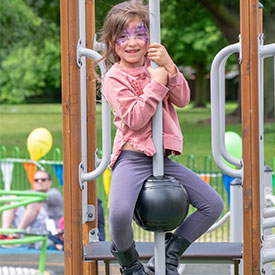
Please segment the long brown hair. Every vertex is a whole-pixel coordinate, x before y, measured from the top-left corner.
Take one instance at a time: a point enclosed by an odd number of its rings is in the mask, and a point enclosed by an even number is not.
[[[112,8],[107,15],[105,19],[103,27],[101,33],[101,37],[100,42],[105,44],[105,49],[102,56],[108,70],[115,62],[120,60],[116,54],[114,48],[115,41],[118,36],[123,32],[132,19],[136,17],[140,18],[144,22],[147,29],[149,30],[149,15],[148,6],[144,4],[142,0],[130,0],[118,4],[112,7]]]

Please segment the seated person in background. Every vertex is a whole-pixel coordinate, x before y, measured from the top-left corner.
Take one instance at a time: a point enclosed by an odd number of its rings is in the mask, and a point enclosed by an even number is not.
[[[53,235],[52,235],[50,231],[49,236],[49,240],[51,240],[50,246],[51,246],[56,249],[61,251],[64,250],[64,217],[60,218],[60,219],[58,223],[57,234]],[[104,211],[102,206],[102,202],[99,198],[97,199],[98,205],[98,225],[99,237],[99,241],[105,241],[106,236],[105,234],[105,230],[104,225],[105,227],[104,215]]]
[[[22,206],[14,209],[3,211],[2,216],[2,228],[5,229],[11,228],[12,226],[19,229],[27,229],[43,231],[47,231],[46,223],[47,219],[53,219],[57,228],[59,219],[63,216],[63,199],[62,195],[56,188],[52,188],[52,182],[50,174],[48,172],[39,170],[35,173],[34,180],[34,191],[45,192],[50,196],[46,200],[39,202],[27,205],[26,207]]]
[[[50,231],[48,236],[50,241],[49,243],[48,241],[49,246],[54,248],[55,249],[62,251],[64,251],[64,216],[60,218],[58,224],[57,233],[53,235]]]

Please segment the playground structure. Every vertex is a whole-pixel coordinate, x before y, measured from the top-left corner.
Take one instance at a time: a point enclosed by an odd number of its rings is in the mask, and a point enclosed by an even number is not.
[[[95,150],[95,94],[93,90],[93,64],[81,56],[85,55],[97,60],[98,55],[92,51],[94,33],[94,4],[87,1],[73,1],[68,2],[61,0],[61,23],[63,27],[61,31],[62,51],[63,118],[64,158],[64,177],[65,187],[64,191],[65,211],[65,274],[74,274],[75,270],[80,274],[96,274],[97,270],[96,262],[88,262],[84,260],[104,259],[104,255],[100,258],[98,253],[93,259],[84,253],[89,253],[89,245],[95,243],[96,239],[96,184],[86,182],[95,176],[94,172],[86,172],[93,170],[96,165],[93,157]],[[263,58],[274,55],[274,44],[263,46],[260,25],[260,17],[259,2],[255,0],[247,1],[241,0],[241,38],[239,44],[234,46],[234,51],[239,50],[241,58],[243,147],[243,161],[237,160],[220,151],[223,147],[224,124],[220,121],[214,121],[214,125],[219,128],[215,130],[220,136],[212,141],[214,143],[213,154],[220,164],[220,168],[244,180],[239,184],[235,184],[232,190],[241,189],[243,196],[243,222],[246,232],[243,236],[243,246],[236,258],[243,258],[243,267],[241,267],[241,274],[267,274],[266,264],[275,260],[274,249],[268,249],[266,243],[262,246],[262,236],[268,232],[262,232],[274,226],[274,218],[268,218],[274,216],[274,208],[264,208],[264,177],[269,178],[270,170],[265,177],[263,162],[263,155],[262,98],[258,95],[262,85],[262,78],[258,78],[258,74],[262,74],[262,66]],[[241,167],[241,169],[232,171],[219,162],[221,155],[230,163]],[[224,110],[222,106],[222,95],[217,95],[218,110],[222,120],[224,116]],[[220,61],[223,66],[218,65],[216,72],[221,76],[226,59],[227,52]],[[102,159],[98,169],[104,171],[104,163],[109,161],[107,156]],[[87,73],[86,78],[81,74],[80,79],[77,64]],[[79,86],[86,87],[88,97],[86,102],[86,92],[81,91],[80,97]],[[75,22],[85,22],[80,27],[79,32]],[[215,85],[221,90],[223,84],[221,80]],[[270,244],[274,239],[269,231],[268,236]],[[90,126],[80,128],[81,122]],[[103,107],[103,112],[109,112],[108,107]],[[207,252],[198,258],[207,258]],[[108,142],[103,137],[103,145]],[[109,155],[110,147],[105,147]],[[238,270],[235,264],[235,275]],[[89,15],[90,20],[84,20]],[[83,136],[86,140],[83,144]],[[82,140],[81,145],[78,140]]]
[[[13,228],[11,229],[0,229],[0,234],[21,234],[25,237],[14,239],[0,240],[0,245],[14,245],[18,244],[21,245],[42,242],[40,258],[39,267],[39,274],[44,274],[45,268],[46,254],[47,248],[48,232],[35,231],[31,230],[22,230]],[[44,200],[48,197],[47,193],[24,191],[6,191],[0,190],[0,204],[5,203],[4,205],[0,205],[0,212],[10,209],[16,208],[20,206],[25,206],[32,203],[39,202]]]

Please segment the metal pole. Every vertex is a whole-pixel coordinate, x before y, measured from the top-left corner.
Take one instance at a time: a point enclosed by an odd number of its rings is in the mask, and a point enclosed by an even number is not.
[[[81,58],[80,77],[80,93],[81,125],[81,158],[84,172],[87,172],[87,123],[86,119],[87,115],[87,110],[86,87],[86,58]],[[85,21],[85,0],[79,0],[79,33],[81,44],[86,48]],[[82,202],[85,202],[85,205],[87,205],[87,182],[82,182]],[[87,209],[82,209],[82,223],[85,223],[87,220]]]
[[[156,148],[156,153],[153,157],[153,176],[161,176],[164,174],[163,169],[163,133],[162,110],[162,103],[159,103],[155,114],[153,118],[152,128],[153,134],[153,138],[154,144]],[[149,1],[150,27],[150,44],[155,42],[159,43],[161,42],[160,35],[160,8],[159,1]],[[151,68],[156,68],[159,66],[155,62],[151,62]]]
[[[153,157],[153,176],[163,176],[164,172],[163,161],[163,133],[162,110],[162,103],[159,103],[152,121],[152,132],[154,144],[156,148],[156,153]],[[159,1],[151,0],[149,2],[150,29],[150,44],[155,42],[160,43],[160,6]],[[155,246],[154,250],[155,256],[155,275],[165,275],[165,237],[164,232],[155,232]],[[151,68],[157,68],[157,64],[151,61]]]
[[[230,220],[230,241],[233,242],[242,242],[243,240],[243,212],[242,208],[243,200],[242,198],[243,194],[242,180],[237,178],[235,178],[230,184],[230,211],[231,215]],[[241,261],[240,264],[240,274],[243,274],[243,261]],[[235,274],[234,267],[234,265],[231,265],[231,274]]]

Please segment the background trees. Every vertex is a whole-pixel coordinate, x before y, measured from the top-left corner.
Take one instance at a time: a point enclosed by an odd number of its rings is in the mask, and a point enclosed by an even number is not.
[[[31,99],[35,99],[36,96],[43,96],[45,100],[60,100],[61,90],[60,41],[60,35],[59,20],[53,14],[59,14],[59,5],[55,8],[53,13],[47,13],[42,9],[43,13],[41,15],[35,6],[28,5],[27,1],[19,0],[2,0],[0,8],[1,32],[1,36],[0,59],[1,63],[0,70],[0,86],[1,90],[0,97],[0,103],[20,103]],[[47,3],[47,1],[36,1],[40,3]]]
[[[209,10],[215,21],[217,26],[222,32],[230,44],[237,42],[237,37],[240,31],[239,22],[239,0],[231,0],[229,1],[225,0],[219,1],[221,0],[206,1],[208,0],[198,0],[202,5]],[[270,118],[274,116],[274,72],[274,59],[269,58],[265,61],[264,76],[264,88],[265,106],[264,110],[265,114],[265,118]],[[271,0],[264,0],[260,1],[263,6],[263,25],[265,40],[265,44],[274,43],[275,41],[275,2]]]
[[[60,47],[59,0],[2,0],[0,6],[1,41],[0,50],[0,90],[0,103],[13,103],[28,102],[42,99],[46,102],[61,102]],[[162,43],[166,46],[169,52],[179,66],[191,66],[194,70],[195,80],[195,106],[205,106],[208,91],[206,77],[209,73],[211,62],[218,51],[228,44],[238,42],[239,26],[239,0],[215,0],[211,1],[203,0],[194,1],[188,0],[161,0]],[[267,60],[265,66],[265,117],[272,117],[274,108],[273,81],[273,60]],[[263,0],[264,10],[264,31],[267,43],[274,43],[275,31],[275,2],[271,0]],[[96,28],[98,33],[106,14],[113,5],[122,1],[118,0],[96,0]],[[231,62],[237,64],[233,57]]]

